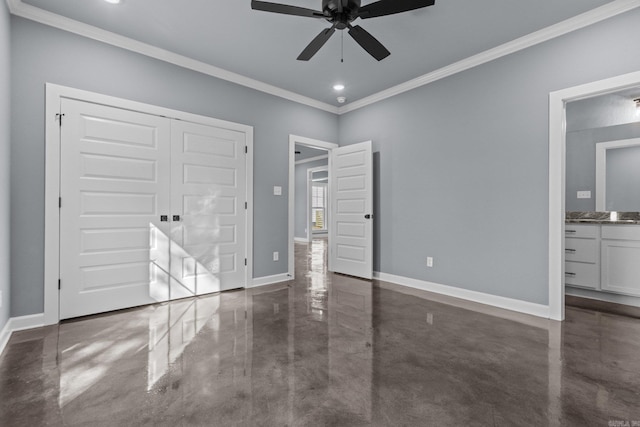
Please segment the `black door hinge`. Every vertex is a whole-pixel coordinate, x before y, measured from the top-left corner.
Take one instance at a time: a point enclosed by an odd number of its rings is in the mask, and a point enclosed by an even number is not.
[[[58,283],[58,288],[60,291],[61,287],[61,281],[59,278]]]
[[[246,267],[247,265],[247,258],[245,258],[245,263],[244,261]]]
[[[245,146],[245,154],[249,153],[248,152],[248,146]]]
[[[245,211],[248,207],[248,202],[245,202]]]
[[[60,196],[59,198],[59,208],[63,207],[62,206],[62,200]]]

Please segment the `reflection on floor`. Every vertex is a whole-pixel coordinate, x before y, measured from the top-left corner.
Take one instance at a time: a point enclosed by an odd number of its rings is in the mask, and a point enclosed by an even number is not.
[[[378,282],[373,283],[330,273],[326,269],[326,239],[317,239],[309,245],[296,245],[296,276],[294,281],[251,290],[230,292],[97,316],[14,334],[0,360],[0,425],[5,426],[165,426],[336,426],[527,425],[544,426],[630,425],[640,419],[640,320],[568,307],[566,323],[557,323],[449,299]]]

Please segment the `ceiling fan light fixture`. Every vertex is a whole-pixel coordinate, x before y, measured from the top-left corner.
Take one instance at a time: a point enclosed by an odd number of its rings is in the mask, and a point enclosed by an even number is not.
[[[333,87],[334,90],[339,92],[344,90],[345,88],[346,87],[342,84],[335,84]]]
[[[342,96],[338,96],[340,97],[337,97],[337,102],[341,104],[345,103],[346,101],[346,97]]]

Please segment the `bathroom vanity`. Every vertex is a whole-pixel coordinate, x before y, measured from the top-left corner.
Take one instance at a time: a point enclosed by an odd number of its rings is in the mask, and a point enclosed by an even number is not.
[[[602,292],[636,297],[640,297],[640,213],[582,212],[568,212],[565,227],[565,282],[567,286]]]

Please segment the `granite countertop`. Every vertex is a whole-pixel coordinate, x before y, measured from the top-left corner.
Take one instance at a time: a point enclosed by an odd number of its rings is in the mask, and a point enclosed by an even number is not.
[[[565,223],[571,223],[576,224],[580,223],[585,224],[640,224],[640,212],[566,212]]]

